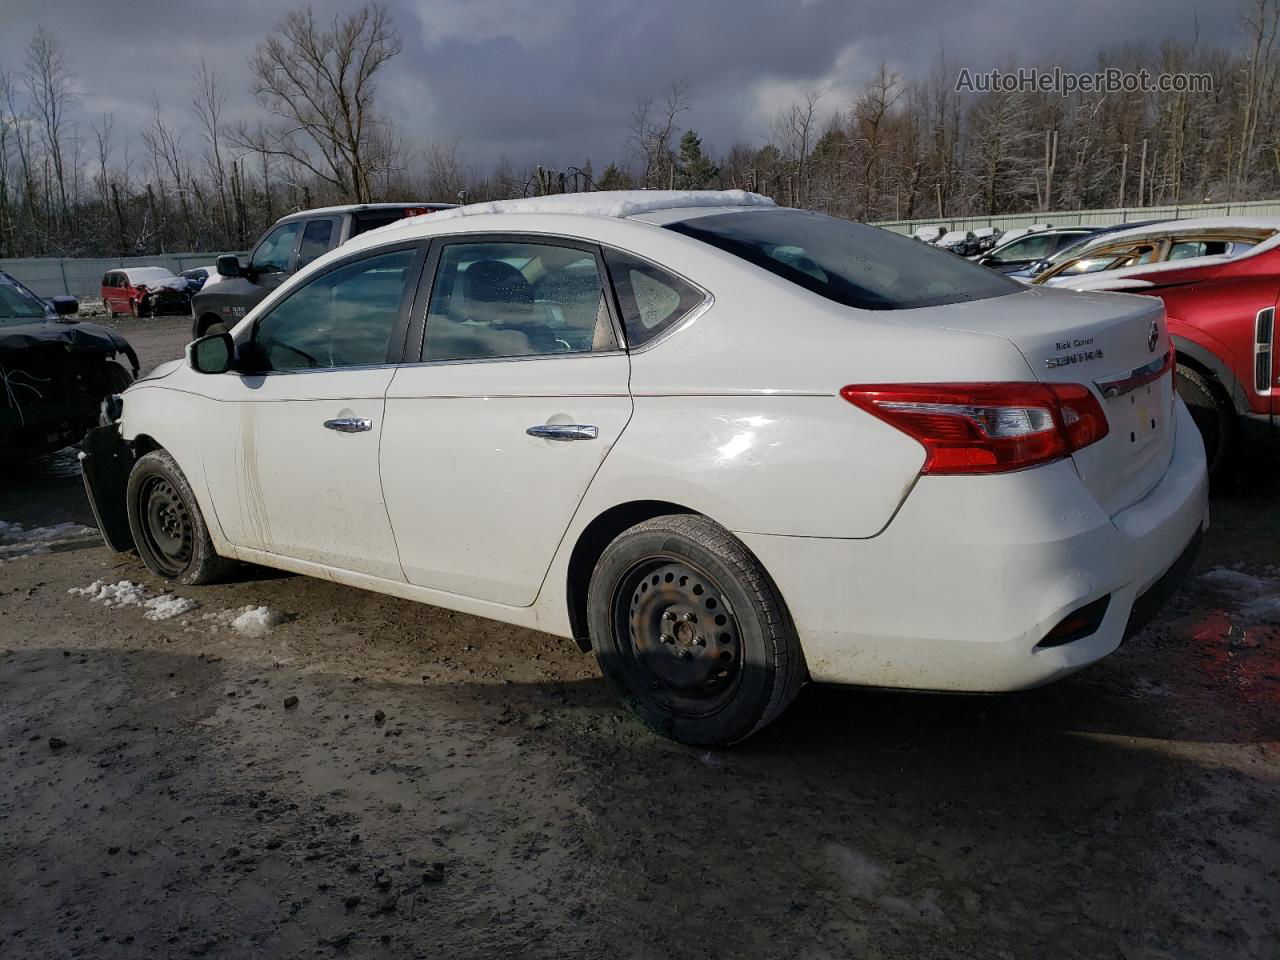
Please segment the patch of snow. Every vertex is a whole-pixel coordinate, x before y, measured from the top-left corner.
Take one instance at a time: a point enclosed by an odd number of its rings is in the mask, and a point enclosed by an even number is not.
[[[201,619],[217,626],[225,626],[244,636],[251,637],[263,637],[286,620],[286,615],[267,606],[255,606],[251,604],[243,607],[205,614]]]
[[[1280,623],[1280,581],[1273,579],[1252,575],[1236,569],[1217,567],[1203,574],[1199,579],[1211,583],[1240,603],[1236,612],[1244,620],[1265,623]]]
[[[144,586],[125,579],[115,583],[108,583],[99,579],[88,586],[79,588],[70,588],[67,593],[86,597],[91,602],[100,602],[106,607],[120,607],[141,605],[144,600],[149,598]]]
[[[49,554],[53,547],[76,542],[90,536],[97,537],[97,529],[74,523],[63,523],[45,527],[25,528],[19,523],[0,521],[0,561]]]
[[[180,597],[171,594],[167,594],[145,600],[142,605],[148,609],[144,615],[146,619],[156,621],[164,621],[187,613],[199,607],[199,603],[192,599]]]
[[[99,602],[105,607],[122,607],[139,606],[143,608],[146,620],[165,621],[192,611],[200,605],[196,601],[171,594],[151,596],[142,585],[126,580],[113,583],[98,580],[86,587],[70,588],[67,593],[85,597],[91,602]]]
[[[618,190],[553,195],[476,203],[424,215],[432,222],[486,214],[581,214],[621,218],[662,210],[693,207],[747,206],[775,206],[771,198],[741,190],[688,190],[684,191]]]

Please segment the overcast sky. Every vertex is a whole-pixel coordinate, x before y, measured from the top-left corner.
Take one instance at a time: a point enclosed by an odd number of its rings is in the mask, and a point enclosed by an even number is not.
[[[1159,4],[1085,0],[1050,5],[1006,0],[539,0],[388,0],[405,49],[386,69],[381,85],[383,106],[399,121],[406,141],[462,139],[467,160],[485,169],[505,153],[518,166],[538,160],[561,166],[591,157],[598,166],[623,154],[627,114],[639,96],[659,94],[673,78],[688,81],[692,108],[683,121],[717,149],[766,136],[773,113],[809,89],[823,89],[826,110],[841,108],[882,58],[906,77],[924,71],[942,44],[956,67],[987,71],[1010,61],[1088,69],[1099,45],[1199,35],[1202,44],[1235,44],[1240,21],[1235,4],[1165,0]],[[41,22],[61,38],[79,76],[83,119],[112,112],[119,135],[137,133],[157,98],[174,121],[189,118],[191,74],[202,55],[219,70],[229,91],[230,114],[259,116],[247,88],[247,57],[292,3],[270,0],[5,0],[0,20],[0,68],[21,70],[24,44]],[[315,0],[313,6],[326,20],[356,0]],[[191,129],[184,142],[195,153],[199,141]]]

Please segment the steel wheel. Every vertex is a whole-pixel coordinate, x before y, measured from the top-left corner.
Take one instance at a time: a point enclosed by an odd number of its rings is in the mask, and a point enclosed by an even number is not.
[[[701,718],[719,711],[730,701],[740,679],[741,629],[721,586],[705,572],[686,561],[670,557],[652,557],[634,564],[619,580],[613,599],[614,622],[618,646],[624,655],[624,668],[676,717]]]
[[[140,490],[138,506],[143,519],[142,530],[148,547],[163,575],[175,578],[186,569],[192,559],[194,532],[192,519],[180,494],[170,481],[162,477],[150,477]]]

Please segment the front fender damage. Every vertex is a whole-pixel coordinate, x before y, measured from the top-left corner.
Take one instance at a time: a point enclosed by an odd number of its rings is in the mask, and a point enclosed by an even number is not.
[[[129,475],[135,459],[134,450],[120,437],[119,424],[114,422],[88,430],[83,440],[79,457],[85,489],[99,530],[107,546],[115,552],[125,552],[135,548],[128,520],[126,492]]]

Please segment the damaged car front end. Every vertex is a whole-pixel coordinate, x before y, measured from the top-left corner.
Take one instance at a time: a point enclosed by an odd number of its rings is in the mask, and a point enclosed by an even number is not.
[[[63,319],[54,307],[5,274],[0,273],[0,461],[32,458],[76,442],[98,422],[102,401],[126,388],[138,374],[138,357],[125,339],[110,328]],[[128,362],[127,369],[117,358]],[[69,304],[59,304],[59,312]]]

